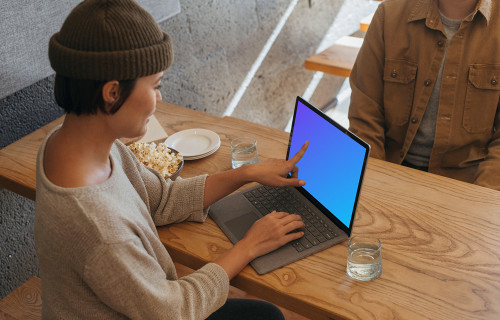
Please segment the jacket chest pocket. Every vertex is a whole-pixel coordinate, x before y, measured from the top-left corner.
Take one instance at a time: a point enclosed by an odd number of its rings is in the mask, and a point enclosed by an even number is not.
[[[411,110],[415,88],[415,81],[417,73],[417,64],[403,60],[386,59],[385,61],[383,78],[384,82],[384,107],[385,117],[388,123],[398,125],[402,125],[408,122]]]
[[[483,133],[492,132],[494,124],[497,108],[499,104],[500,90],[500,65],[494,65],[476,64],[469,67],[468,81],[465,102],[463,118],[463,126],[468,133]]]

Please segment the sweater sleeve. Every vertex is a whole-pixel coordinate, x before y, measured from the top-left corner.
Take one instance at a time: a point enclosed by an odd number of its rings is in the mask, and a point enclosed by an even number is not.
[[[350,75],[350,84],[352,91],[348,115],[351,131],[370,144],[371,148],[370,155],[377,158],[385,159],[385,120],[383,104],[383,81],[384,55],[385,51],[384,46],[384,6],[380,5],[377,10],[371,23]]]
[[[208,209],[203,207],[203,203],[206,175],[183,179],[179,177],[174,181],[165,178],[157,171],[141,164],[127,147],[120,142],[115,143],[117,154],[117,159],[134,188],[146,204],[156,226],[160,226],[185,221],[187,220],[200,222],[205,220],[208,213]]]
[[[152,256],[147,253],[139,239],[135,239],[121,243],[113,244],[104,244],[99,247],[85,265],[84,274],[85,281],[100,300],[114,310],[132,319],[203,319],[222,306],[226,302],[229,286],[229,280],[224,270],[216,264],[210,263],[192,274],[177,280],[168,280],[164,272]]]
[[[203,208],[203,202],[205,183],[207,175],[203,175],[187,179],[181,179],[177,178],[174,182],[165,179],[160,176],[153,179],[158,179],[159,183],[154,185],[148,184],[148,199],[153,220],[156,226],[162,226],[172,223],[176,223],[188,220],[201,222],[206,219],[208,212],[208,208]]]

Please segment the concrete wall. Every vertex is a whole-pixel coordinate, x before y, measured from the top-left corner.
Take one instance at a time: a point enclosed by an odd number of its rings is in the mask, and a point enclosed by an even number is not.
[[[293,10],[248,86],[232,115],[281,129],[285,127],[293,111],[295,96],[303,95],[315,73],[304,69],[303,64],[306,58],[317,51],[319,46],[331,43],[341,36],[351,34],[359,29],[359,20],[373,11],[378,3],[365,0],[312,0],[312,9],[306,0],[256,0],[250,1],[228,0],[190,0],[181,2],[181,13],[161,24],[162,28],[172,36],[176,53],[174,65],[166,72],[162,92],[164,101],[221,116],[226,110],[265,44],[288,9]],[[0,190],[0,299],[33,275],[38,275],[38,266],[33,240],[34,203],[7,190]],[[0,149],[63,114],[53,101],[52,88],[53,77],[49,77],[12,95],[0,100]],[[345,79],[325,75],[311,98],[311,102],[318,106],[324,105],[335,96]],[[327,42],[323,39],[328,32]]]

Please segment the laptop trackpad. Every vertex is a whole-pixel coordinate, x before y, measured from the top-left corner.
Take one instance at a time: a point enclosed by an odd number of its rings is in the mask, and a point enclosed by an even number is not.
[[[245,214],[244,214],[226,222],[225,223],[228,228],[236,237],[238,241],[242,239],[253,224],[256,221],[261,218],[251,211]]]

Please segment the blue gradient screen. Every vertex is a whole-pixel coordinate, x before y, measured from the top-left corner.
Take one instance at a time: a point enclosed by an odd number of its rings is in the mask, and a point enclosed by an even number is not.
[[[347,227],[349,227],[354,207],[363,168],[363,164],[367,150],[361,145],[301,102],[297,100],[297,106],[289,152],[289,159],[300,149],[305,142],[309,139],[309,146],[304,156],[297,164],[300,179],[306,180],[306,184],[303,188],[332,213]]]

